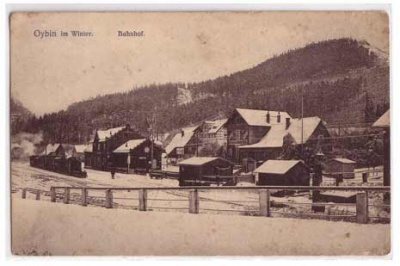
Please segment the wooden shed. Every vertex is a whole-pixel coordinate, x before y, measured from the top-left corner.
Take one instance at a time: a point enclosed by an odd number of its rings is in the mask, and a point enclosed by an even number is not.
[[[148,173],[151,168],[156,169],[161,169],[161,155],[163,151],[161,147],[161,143],[155,142],[152,143],[152,141],[148,139],[133,139],[135,140],[130,140],[123,144],[113,151],[113,161],[117,171],[122,172],[130,172]],[[151,155],[153,148],[153,162],[151,162]]]
[[[340,179],[344,178],[349,179],[355,178],[354,170],[355,168],[356,162],[345,158],[335,158],[330,160],[329,160],[324,164],[325,172],[330,176],[334,178],[338,178]]]
[[[182,161],[178,163],[179,167],[179,186],[194,185],[227,184],[234,185],[235,183],[233,173],[233,168],[234,164],[226,159],[219,157],[193,157]]]
[[[298,160],[268,160],[255,170],[254,173],[256,173],[256,185],[275,186],[309,186],[310,182],[310,170],[302,161]]]

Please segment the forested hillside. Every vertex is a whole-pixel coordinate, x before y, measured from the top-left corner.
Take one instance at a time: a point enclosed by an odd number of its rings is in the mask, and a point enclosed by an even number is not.
[[[29,118],[34,115],[27,109],[27,108],[23,106],[23,104],[13,97],[11,95],[10,100],[10,112],[11,116],[10,118],[11,126],[10,124],[11,134],[17,133],[21,131],[27,130],[31,130],[30,125],[31,124],[27,124]]]
[[[90,136],[96,128],[106,128],[129,123],[144,134],[148,134],[147,118],[154,116],[156,121],[155,126],[156,132],[163,133],[187,125],[198,123],[205,119],[227,115],[236,107],[259,109],[284,110],[294,117],[299,117],[301,113],[302,98],[304,105],[304,116],[318,115],[330,123],[356,123],[373,121],[389,107],[389,67],[385,55],[379,54],[366,43],[350,39],[337,39],[310,44],[303,48],[292,50],[276,56],[250,69],[202,82],[185,84],[180,83],[154,84],[137,88],[127,92],[100,96],[73,104],[66,110],[38,117],[32,117],[24,126],[24,130],[31,132],[43,131],[45,141],[83,142],[89,140]]]

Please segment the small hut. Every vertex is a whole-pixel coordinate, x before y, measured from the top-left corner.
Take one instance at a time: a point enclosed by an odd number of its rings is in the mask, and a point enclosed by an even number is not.
[[[255,170],[254,173],[256,173],[256,185],[275,186],[309,186],[310,182],[310,170],[302,161],[298,160],[268,160]]]
[[[355,178],[354,170],[355,168],[356,162],[345,158],[335,158],[325,162],[325,172],[330,176],[334,178],[340,179],[344,178],[348,179],[352,179]]]
[[[161,147],[161,143],[157,142],[158,141],[153,142],[148,139],[134,139],[126,142],[113,151],[113,160],[117,171],[122,172],[136,172],[145,173],[149,172],[149,168],[156,169],[161,169],[161,155],[163,151]],[[153,155],[153,162],[151,162],[151,158]]]
[[[179,182],[180,186],[188,185],[192,185],[229,184],[234,184],[233,169],[233,163],[223,158],[219,157],[193,157],[182,161],[178,163],[179,167]]]

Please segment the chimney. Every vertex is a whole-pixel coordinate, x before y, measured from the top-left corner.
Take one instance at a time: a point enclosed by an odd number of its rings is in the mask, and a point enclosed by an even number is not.
[[[289,128],[290,124],[290,118],[286,118],[286,125],[285,129],[287,130]]]
[[[266,120],[267,124],[270,124],[270,115],[269,110],[266,115]]]
[[[181,136],[184,137],[184,130],[181,130]]]
[[[280,123],[281,122],[281,118],[280,111],[278,111],[277,119],[277,123]]]

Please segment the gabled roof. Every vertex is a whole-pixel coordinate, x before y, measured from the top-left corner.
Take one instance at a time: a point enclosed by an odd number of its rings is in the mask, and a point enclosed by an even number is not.
[[[187,146],[186,145],[190,140],[194,134],[194,131],[199,127],[197,126],[194,127],[182,128],[181,132],[177,133],[173,138],[170,143],[166,146],[165,150],[167,154],[168,154],[174,150],[176,148],[183,147]],[[183,137],[182,135],[182,131],[184,132]]]
[[[44,150],[41,154],[42,155],[48,155],[52,153],[57,151],[57,150],[60,146],[60,144],[48,144]]]
[[[123,127],[118,127],[105,130],[98,130],[97,133],[99,140],[99,142],[103,142],[108,138],[117,133],[125,128],[125,126],[121,126]]]
[[[93,142],[88,142],[90,143],[86,145],[84,151],[85,152],[89,152],[89,153],[93,152]]]
[[[77,153],[84,153],[84,152],[87,147],[88,146],[81,144],[83,145],[75,145],[75,149]]]
[[[257,173],[261,173],[280,174],[284,174],[286,173],[295,166],[300,163],[304,165],[305,166],[303,162],[299,160],[268,160],[260,166],[253,172]]]
[[[71,157],[75,155],[76,151],[75,145],[69,144],[62,144],[62,146],[64,150],[65,155],[67,158]]]
[[[236,110],[242,117],[246,122],[248,125],[253,126],[270,126],[275,124],[279,124],[277,121],[278,111],[258,110],[250,109],[246,109],[236,108]],[[284,124],[286,118],[291,118],[289,114],[286,112],[280,112],[280,114],[281,118],[280,123]],[[266,118],[269,111],[270,117],[270,123],[267,123],[267,122]]]
[[[283,138],[289,133],[296,144],[301,144],[302,140],[302,121],[301,117],[296,119],[291,119],[290,124],[287,130],[285,123],[283,124],[272,125],[270,129],[264,137],[257,143],[249,145],[240,146],[239,148],[277,148],[283,146]],[[318,117],[308,117],[303,119],[303,143],[307,142],[322,120]]]
[[[346,158],[334,158],[330,160],[327,162],[331,161],[335,161],[340,162],[346,164],[355,164],[356,162]]]
[[[209,129],[208,133],[217,133],[226,123],[228,119],[220,119],[218,120],[212,121],[212,125],[210,131]]]
[[[135,148],[140,145],[147,140],[145,139],[133,139],[135,140],[130,140],[126,142],[113,151],[115,153],[129,153],[130,150]]]
[[[378,127],[385,128],[390,127],[390,109],[389,109],[371,126],[374,127]]]
[[[217,157],[193,157],[182,161],[177,164],[180,165],[187,165],[198,166],[203,165],[210,162],[217,160],[222,160],[228,162],[233,165],[233,163],[232,163],[227,160],[223,158]]]

